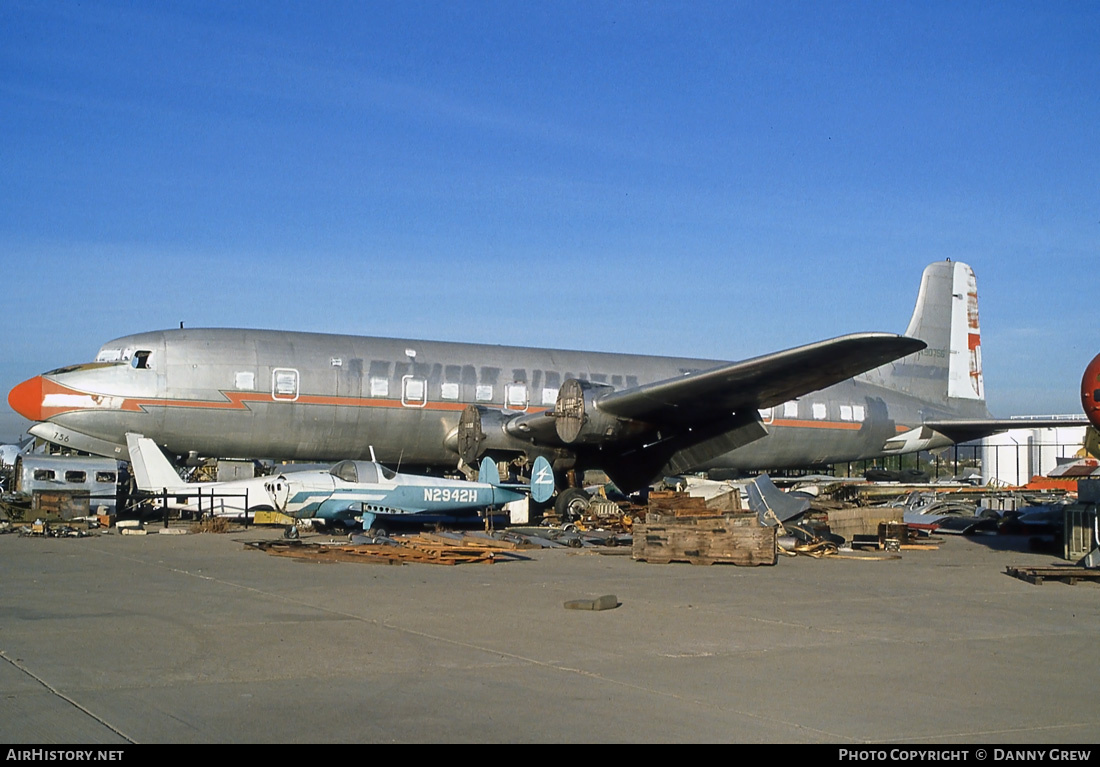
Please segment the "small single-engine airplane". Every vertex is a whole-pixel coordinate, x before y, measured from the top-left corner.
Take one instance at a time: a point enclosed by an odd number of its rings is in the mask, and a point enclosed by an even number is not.
[[[473,466],[486,455],[529,467],[538,455],[551,460],[559,477],[582,477],[585,469],[601,469],[625,492],[636,490],[661,477],[708,469],[769,470],[862,460],[940,448],[1022,426],[1020,421],[991,418],[985,403],[976,283],[972,269],[962,262],[941,261],[926,267],[906,335],[859,332],[737,362],[248,329],[178,329],[128,335],[102,345],[94,362],[56,369],[18,384],[8,395],[11,408],[36,423],[29,432],[50,442],[109,457],[125,458],[126,432],[143,433],[177,456],[320,461],[366,458],[373,444],[380,460],[435,471]],[[1068,422],[1028,420],[1027,429]],[[556,505],[581,490],[572,486],[560,493]]]
[[[478,482],[397,473],[374,461],[342,461],[328,470],[309,470],[234,481],[190,483],[183,480],[153,440],[130,432],[126,436],[135,483],[140,491],[167,495],[171,507],[218,516],[237,517],[260,510],[279,511],[297,519],[314,519],[325,524],[362,522],[364,529],[373,528],[377,520],[391,520],[415,515],[425,521],[468,514],[531,497],[540,503],[548,501],[554,491],[554,477],[547,459],[534,462],[531,485],[502,485],[496,464],[487,456],[482,462]]]

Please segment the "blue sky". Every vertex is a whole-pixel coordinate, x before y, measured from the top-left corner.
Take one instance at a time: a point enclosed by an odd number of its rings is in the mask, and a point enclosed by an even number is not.
[[[905,330],[924,265],[946,257],[971,263],[978,275],[987,397],[994,415],[1079,412],[1078,387],[1083,368],[1100,349],[1095,308],[1100,290],[1100,4],[1093,2],[352,2],[5,2],[0,3],[0,242],[7,320],[0,338],[0,389],[62,364],[87,361],[108,338],[167,326],[244,326],[737,359],[850,332]],[[25,426],[4,404],[0,438],[11,439]]]

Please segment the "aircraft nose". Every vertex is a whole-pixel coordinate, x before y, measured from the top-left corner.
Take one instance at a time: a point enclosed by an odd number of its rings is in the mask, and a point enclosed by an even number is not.
[[[16,385],[9,393],[8,402],[11,408],[20,415],[32,421],[43,421],[42,405],[43,401],[43,380],[40,375]]]

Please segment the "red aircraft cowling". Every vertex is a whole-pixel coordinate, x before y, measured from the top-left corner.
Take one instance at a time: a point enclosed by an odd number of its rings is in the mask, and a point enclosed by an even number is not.
[[[1100,430],[1100,355],[1098,355],[1087,365],[1082,379],[1081,392],[1081,400],[1085,415],[1093,426]]]

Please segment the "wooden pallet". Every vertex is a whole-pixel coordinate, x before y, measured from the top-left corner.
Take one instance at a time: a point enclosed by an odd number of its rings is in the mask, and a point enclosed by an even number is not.
[[[1091,569],[1070,565],[1037,567],[1011,566],[1006,567],[1006,574],[1039,586],[1047,580],[1058,580],[1074,586],[1079,581],[1088,581],[1100,583],[1100,569]]]
[[[688,562],[695,565],[706,565],[724,563],[744,566],[775,565],[777,560],[776,528],[760,526],[755,514],[728,514],[720,517],[700,516],[696,517],[674,516],[649,512],[646,523],[635,525],[633,539],[633,559],[656,564],[666,564],[673,561]]]

